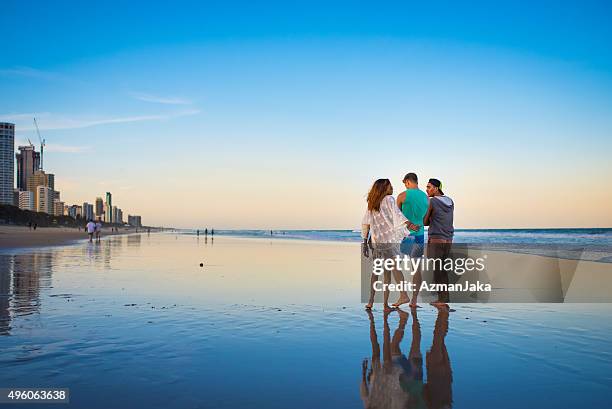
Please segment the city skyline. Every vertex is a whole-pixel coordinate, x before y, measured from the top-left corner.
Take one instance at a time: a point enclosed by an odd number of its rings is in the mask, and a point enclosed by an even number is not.
[[[44,140],[40,139],[40,152],[37,152],[35,147],[28,138],[28,145],[15,145],[15,123],[0,122],[0,190],[2,194],[0,198],[0,204],[17,206],[19,209],[48,214],[54,216],[69,216],[76,220],[93,220],[98,219],[103,222],[113,224],[124,224],[123,210],[115,205],[113,205],[111,192],[106,192],[104,202],[100,196],[95,198],[95,206],[85,201],[80,204],[67,205],[61,198],[61,192],[55,189],[55,175],[42,169]],[[141,227],[140,216],[128,215],[128,221],[137,216],[139,222],[134,226]],[[9,158],[8,153],[15,152],[15,159]]]
[[[9,58],[0,63],[0,79],[5,97],[0,102],[0,120],[17,124],[16,145],[37,139],[32,119],[36,117],[46,142],[45,168],[53,169],[64,200],[72,203],[97,197],[99,192],[120,192],[124,208],[137,209],[148,224],[181,227],[214,226],[220,228],[358,228],[364,210],[367,191],[375,178],[390,178],[398,195],[404,173],[416,171],[423,187],[429,177],[440,178],[457,205],[456,226],[462,228],[612,227],[612,192],[603,189],[612,170],[608,155],[612,147],[612,58],[607,5],[596,2],[573,5],[533,5],[499,4],[495,11],[484,3],[437,6],[397,3],[378,5],[347,2],[291,4],[271,3],[255,8],[247,2],[235,7],[188,2],[171,9],[152,2],[144,20],[137,5],[39,5],[45,12],[30,17],[27,5],[9,1],[6,24],[0,28]],[[92,13],[108,18],[88,20]]]

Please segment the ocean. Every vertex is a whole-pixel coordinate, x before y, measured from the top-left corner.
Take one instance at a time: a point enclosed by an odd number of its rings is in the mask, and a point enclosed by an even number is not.
[[[456,229],[454,242],[458,243],[481,244],[566,244],[612,246],[612,228],[559,228],[557,229]],[[215,230],[215,235],[261,238],[274,238],[312,240],[357,242],[361,241],[360,230],[330,230],[317,229],[307,230],[252,230],[244,229],[230,230]],[[178,231],[183,234],[196,235],[197,229],[184,229]],[[204,228],[200,228],[199,233],[203,236]]]

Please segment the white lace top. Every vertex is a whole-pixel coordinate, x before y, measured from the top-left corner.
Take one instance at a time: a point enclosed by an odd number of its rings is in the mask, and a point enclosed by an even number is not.
[[[374,243],[400,243],[409,233],[408,229],[405,224],[408,220],[399,209],[393,196],[388,194],[381,202],[380,211],[372,211],[366,210],[362,220],[362,238],[366,239],[366,226],[369,225],[371,237]]]

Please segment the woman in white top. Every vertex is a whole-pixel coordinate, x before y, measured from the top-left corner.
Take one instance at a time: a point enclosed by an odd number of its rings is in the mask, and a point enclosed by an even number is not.
[[[362,232],[364,256],[369,257],[370,240],[373,248],[373,258],[393,258],[400,254],[400,244],[404,237],[409,235],[408,227],[412,230],[418,230],[421,226],[415,225],[408,220],[399,209],[393,196],[393,189],[389,179],[377,179],[368,193],[367,201],[368,207],[362,219]],[[372,273],[371,279],[370,296],[366,309],[372,309],[374,298],[373,284],[377,281],[378,277]],[[406,291],[402,291],[398,300],[392,307],[397,307],[410,301]],[[397,284],[405,280],[401,271],[393,268],[393,274]],[[391,309],[388,304],[389,292],[385,285],[383,296],[385,310]],[[384,271],[384,284],[390,284],[390,271]]]

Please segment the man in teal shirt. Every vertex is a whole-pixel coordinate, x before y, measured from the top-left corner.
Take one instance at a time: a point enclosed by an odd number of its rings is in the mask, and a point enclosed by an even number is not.
[[[424,225],[423,220],[429,208],[429,200],[427,194],[418,188],[418,178],[416,174],[411,172],[405,175],[403,180],[406,190],[398,195],[397,200],[397,205],[408,220],[414,224],[420,226],[418,230],[410,230],[410,235],[403,240],[400,248],[403,253],[408,255],[412,258],[422,257],[424,252]],[[418,292],[422,280],[420,268],[413,276],[413,281],[415,288],[410,306],[416,307]]]

